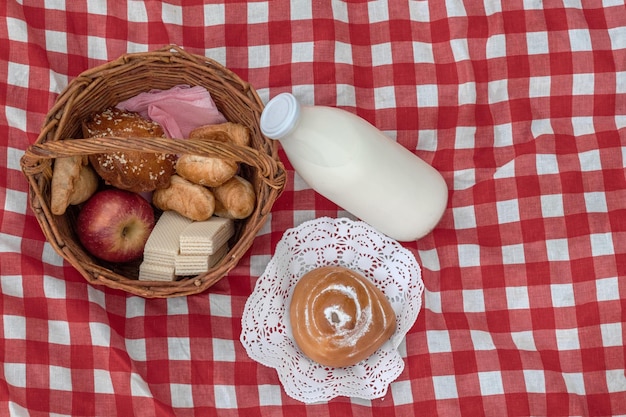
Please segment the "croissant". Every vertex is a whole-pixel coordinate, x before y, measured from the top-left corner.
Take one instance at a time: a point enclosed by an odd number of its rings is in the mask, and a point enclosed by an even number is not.
[[[344,367],[353,365],[367,358],[386,342],[395,331],[396,323],[395,314],[389,302],[381,291],[370,281],[360,274],[347,268],[336,266],[328,266],[315,269],[303,275],[294,288],[290,308],[290,317],[294,340],[303,353],[311,359],[325,366],[334,367]]]

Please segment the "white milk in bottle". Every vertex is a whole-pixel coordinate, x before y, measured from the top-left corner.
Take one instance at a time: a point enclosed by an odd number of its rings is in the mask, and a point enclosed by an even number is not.
[[[279,140],[289,160],[296,171],[314,190],[386,235],[399,241],[409,241],[418,239],[429,233],[439,222],[447,205],[448,191],[445,181],[439,172],[408,150],[385,135],[365,120],[349,112],[333,107],[300,105],[294,96],[283,92],[268,102],[261,116],[261,130],[267,137]]]

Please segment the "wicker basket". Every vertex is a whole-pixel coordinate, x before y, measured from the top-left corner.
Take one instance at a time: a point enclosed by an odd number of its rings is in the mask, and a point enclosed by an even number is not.
[[[106,64],[86,71],[71,82],[59,96],[54,106],[49,112],[37,141],[27,149],[21,161],[21,167],[30,184],[30,205],[36,216],[46,237],[56,251],[77,269],[88,282],[123,290],[146,298],[183,296],[202,292],[226,275],[238,262],[252,244],[256,234],[265,222],[274,202],[283,190],[285,179],[284,166],[279,162],[276,144],[260,133],[259,121],[263,105],[254,89],[236,75],[211,59],[190,54],[174,45],[153,52],[128,54]],[[70,206],[63,216],[52,215],[50,208],[50,189],[52,174],[52,160],[57,157],[92,154],[125,150],[134,150],[179,154],[188,153],[229,158],[240,162],[241,174],[253,184],[257,195],[257,204],[251,217],[237,223],[235,236],[230,240],[230,252],[207,273],[193,277],[183,277],[173,282],[141,281],[137,280],[139,262],[121,265],[110,264],[93,257],[80,244],[74,231],[78,208]],[[81,139],[81,122],[90,115],[150,89],[167,89],[180,84],[203,86],[210,92],[218,108],[228,120],[239,123],[249,128],[251,133],[251,147],[244,147],[216,142],[178,139],[132,138]]]

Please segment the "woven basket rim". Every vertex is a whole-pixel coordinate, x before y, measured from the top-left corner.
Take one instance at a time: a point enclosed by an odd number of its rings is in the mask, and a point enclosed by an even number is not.
[[[164,298],[196,294],[204,291],[228,274],[237,264],[251,245],[256,235],[267,219],[274,202],[283,192],[286,179],[285,169],[278,156],[277,144],[260,133],[259,121],[263,103],[251,85],[213,59],[189,53],[175,45],[169,45],[155,51],[128,53],[104,64],[88,69],[69,82],[57,98],[47,114],[38,138],[26,150],[20,162],[22,170],[29,183],[29,205],[34,213],[48,242],[65,259],[91,284],[110,287],[147,298]],[[240,163],[254,184],[258,202],[251,217],[239,223],[238,236],[225,257],[206,273],[173,281],[138,281],[136,277],[117,271],[85,252],[76,241],[71,213],[60,216],[52,215],[49,206],[49,191],[53,159],[64,156],[84,155],[125,150],[136,150],[161,153],[191,153],[233,159]],[[177,138],[126,138],[118,137],[82,139],[75,124],[85,102],[96,107],[98,99],[112,105],[119,88],[126,94],[131,94],[126,87],[147,91],[157,85],[179,84],[179,79],[207,88],[222,111],[241,120],[230,120],[247,124],[254,143],[249,147],[217,142]],[[148,79],[147,86],[136,83]],[[118,76],[113,84],[108,77]]]

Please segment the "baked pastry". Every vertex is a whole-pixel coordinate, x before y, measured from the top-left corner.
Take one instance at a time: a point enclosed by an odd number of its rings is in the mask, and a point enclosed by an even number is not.
[[[126,151],[92,155],[88,158],[96,171],[108,184],[118,188],[135,192],[147,192],[167,186],[173,173],[176,157],[172,155],[160,153],[151,153],[136,151]],[[137,113],[113,108],[108,108],[100,113],[94,114],[90,119],[83,122],[83,134],[85,138],[122,137],[166,137],[162,128],[158,123],[144,118]]]
[[[253,187],[251,183],[239,175],[235,175],[223,184],[217,187],[211,189],[215,198],[215,215],[231,219],[244,219],[251,215],[254,210],[256,202],[256,195]]]
[[[155,207],[164,211],[171,210],[176,212],[191,220],[202,221],[209,219],[213,215],[215,207],[215,198],[209,189],[203,186],[195,184],[177,175],[172,175],[170,179],[170,183],[168,187],[154,191],[152,198],[152,202]]]
[[[207,125],[197,127],[189,133],[189,138],[208,139],[233,143],[242,146],[249,146],[250,140],[250,132],[248,128],[238,123],[230,122]]]
[[[53,175],[51,182],[51,210],[54,215],[63,215],[69,205],[77,205],[87,200],[98,189],[98,178],[96,174],[89,164],[87,156],[72,156],[57,158],[54,163]]]
[[[182,177],[194,183],[211,187],[215,187],[221,185],[234,176],[238,170],[238,164],[234,161],[220,158],[189,154],[184,154],[179,157],[176,166],[176,173]]]
[[[369,357],[391,337],[396,327],[395,314],[389,302],[381,291],[369,280],[355,271],[339,266],[328,266],[315,269],[303,275],[296,285],[291,299],[290,312],[291,325],[295,341],[304,354],[313,360],[325,366],[336,367],[344,367],[353,365]]]

